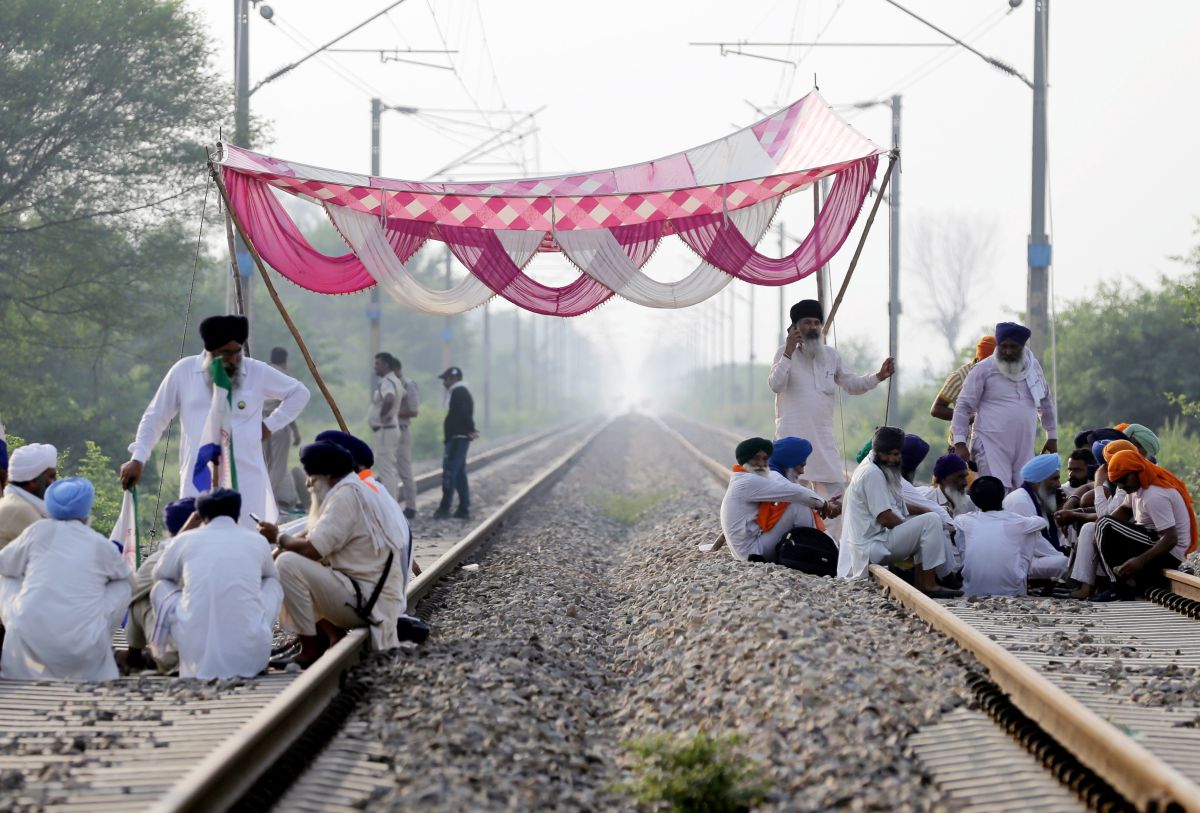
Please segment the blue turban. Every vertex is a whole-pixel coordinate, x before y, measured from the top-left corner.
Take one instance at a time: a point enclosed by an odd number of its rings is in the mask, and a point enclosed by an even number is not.
[[[1031,336],[1029,328],[1014,322],[1003,322],[997,324],[995,330],[995,336],[997,345],[1007,340],[1011,340],[1015,341],[1023,347]]]
[[[786,437],[775,441],[773,451],[769,459],[769,467],[782,475],[786,476],[787,470],[804,465],[813,450],[812,444],[806,439],[795,437]]]
[[[239,492],[226,488],[219,488],[199,494],[195,500],[195,509],[202,519],[209,521],[222,516],[229,517],[237,521],[240,517],[242,498]]]
[[[374,465],[374,456],[370,446],[360,439],[348,433],[336,430],[324,430],[315,437],[315,442],[327,442],[340,446],[350,453],[356,467],[368,469]]]
[[[1061,459],[1057,453],[1045,453],[1037,456],[1028,461],[1021,469],[1021,476],[1023,481],[1029,483],[1040,483],[1061,470]]]
[[[56,481],[47,488],[44,496],[47,509],[50,516],[57,520],[88,519],[95,495],[93,486],[86,478],[72,477]]]
[[[4,439],[0,439],[0,469],[7,471],[8,467],[8,449],[6,441]]]
[[[905,434],[901,450],[901,469],[905,472],[914,472],[920,465],[927,455],[930,449],[930,445],[918,436],[911,434]]]
[[[1107,439],[1098,440],[1093,443],[1091,449],[1093,456],[1097,462],[1097,464],[1102,464],[1104,460],[1103,451],[1106,446],[1115,439]]]
[[[192,497],[186,497],[168,504],[163,510],[163,525],[172,537],[176,536],[195,510],[196,500]]]

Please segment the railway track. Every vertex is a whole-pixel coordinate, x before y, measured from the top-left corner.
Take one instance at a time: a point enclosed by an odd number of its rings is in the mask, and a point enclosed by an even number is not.
[[[352,703],[356,692],[350,674],[366,643],[365,631],[354,630],[305,672],[208,683],[145,676],[98,684],[60,684],[0,680],[0,798],[10,810],[153,811],[199,811],[262,808],[298,773],[296,745],[330,727]],[[497,530],[531,496],[549,485],[585,450],[606,425],[605,420],[549,464],[539,463],[536,475],[433,562],[408,587],[411,607]],[[517,454],[570,429],[581,429],[573,423],[504,445],[472,459],[478,467]]]
[[[935,630],[953,639],[983,667],[972,685],[982,708],[1045,767],[1032,771],[1031,760],[994,734],[979,711],[957,710],[945,722],[915,735],[911,745],[941,787],[966,810],[1084,810],[1200,811],[1200,788],[1191,777],[1200,776],[1200,642],[1195,618],[1200,617],[1200,578],[1177,572],[1168,573],[1170,589],[1157,592],[1155,602],[1143,600],[1105,604],[1028,599],[934,601],[885,568],[872,565],[871,576],[888,596],[917,614]],[[728,482],[728,469],[666,423],[663,428],[683,444],[721,482]],[[733,434],[672,416],[671,423],[683,423],[690,438],[707,429],[727,445]]]

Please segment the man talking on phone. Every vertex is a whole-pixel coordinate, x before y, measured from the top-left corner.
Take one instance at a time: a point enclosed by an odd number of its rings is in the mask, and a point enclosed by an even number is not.
[[[807,461],[805,474],[815,492],[827,501],[843,493],[846,481],[844,464],[839,454],[834,431],[835,388],[840,387],[852,396],[866,393],[895,373],[895,360],[886,358],[877,373],[856,375],[846,370],[837,351],[824,343],[822,330],[824,317],[822,305],[817,300],[803,300],[792,306],[785,344],[776,351],[768,382],[775,395],[776,439],[793,436],[808,439],[814,448]],[[841,517],[827,522],[826,533],[836,540],[840,538]]]

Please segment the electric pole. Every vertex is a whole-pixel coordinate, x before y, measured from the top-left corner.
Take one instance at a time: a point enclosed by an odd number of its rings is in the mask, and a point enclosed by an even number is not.
[[[370,358],[368,362],[368,385],[374,386],[374,359],[381,351],[381,301],[378,281],[371,290],[367,313],[369,333]],[[372,98],[371,103],[371,151],[370,155],[371,175],[376,178],[381,175],[380,135],[381,124],[382,103],[379,98]]]
[[[892,95],[890,102],[892,121],[892,148],[897,164],[892,174],[889,191],[889,356],[896,358],[899,353],[899,321],[901,312],[900,289],[900,181],[902,174],[900,154],[901,120],[901,95]],[[898,416],[899,379],[898,372],[893,374],[888,390],[887,415]]]
[[[1049,0],[1035,0],[1032,141],[1032,183],[1031,228],[1028,247],[1028,274],[1027,307],[1032,346],[1035,355],[1042,357],[1049,344],[1048,285],[1051,248],[1046,229],[1047,121],[1047,65]]]
[[[490,429],[490,404],[491,382],[491,344],[489,303],[484,303],[482,316],[483,324],[483,423],[485,430]]]
[[[245,149],[250,147],[249,96],[249,65],[248,50],[250,0],[234,0],[234,60],[235,82],[235,121],[234,144]],[[239,234],[235,236],[234,272],[240,276],[242,299],[241,303],[229,302],[228,312],[240,312],[247,317],[250,330],[246,344],[253,348],[253,283],[251,259],[246,245]]]

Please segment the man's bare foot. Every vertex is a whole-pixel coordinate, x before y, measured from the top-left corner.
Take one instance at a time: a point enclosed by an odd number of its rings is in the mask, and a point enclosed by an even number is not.
[[[1085,584],[1081,584],[1080,586],[1070,593],[1070,597],[1074,599],[1085,600],[1091,595],[1091,585]]]

